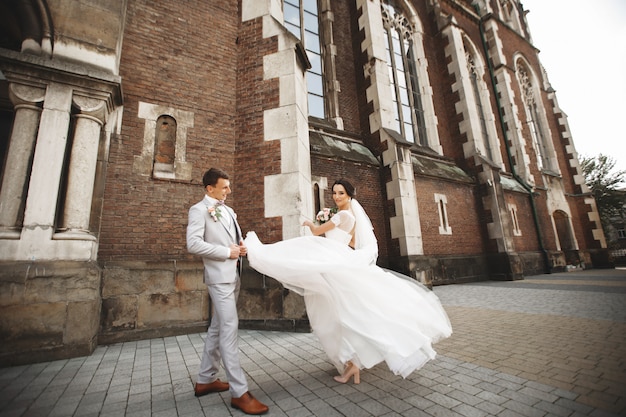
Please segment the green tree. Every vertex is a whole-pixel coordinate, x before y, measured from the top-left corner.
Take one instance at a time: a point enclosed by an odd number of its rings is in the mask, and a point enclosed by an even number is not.
[[[607,226],[611,224],[612,220],[617,217],[623,217],[624,213],[625,197],[625,191],[618,189],[625,184],[626,170],[614,170],[616,162],[611,156],[600,154],[594,157],[581,156],[581,166],[585,180],[591,191],[596,201],[601,221],[606,234],[607,230]]]

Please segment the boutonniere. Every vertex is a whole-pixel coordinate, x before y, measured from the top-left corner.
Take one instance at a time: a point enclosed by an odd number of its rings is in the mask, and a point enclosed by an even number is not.
[[[316,221],[321,224],[322,224],[330,220],[334,214],[336,214],[338,210],[336,206],[332,208],[325,208],[319,211],[316,216]]]
[[[219,206],[223,205],[223,203],[218,203],[213,206],[209,207],[208,208],[208,213],[216,223],[222,216],[221,210]]]

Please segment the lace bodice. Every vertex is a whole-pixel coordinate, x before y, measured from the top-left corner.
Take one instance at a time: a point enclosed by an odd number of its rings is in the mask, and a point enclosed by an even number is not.
[[[334,240],[344,244],[348,245],[352,239],[352,235],[355,224],[355,217],[349,210],[341,210],[330,219],[335,225],[335,227],[329,231],[325,233],[326,238]]]

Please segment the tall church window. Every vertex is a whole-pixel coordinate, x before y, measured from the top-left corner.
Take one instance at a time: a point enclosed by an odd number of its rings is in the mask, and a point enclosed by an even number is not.
[[[479,119],[480,133],[480,140],[477,141],[477,146],[480,151],[484,155],[490,160],[494,161],[494,153],[491,147],[487,126],[487,118],[485,109],[482,103],[482,97],[480,91],[480,76],[472,54],[469,53],[466,45],[466,58],[473,96],[477,114]]]
[[[521,29],[519,9],[518,0],[499,0],[499,4],[501,17],[502,21],[519,33]]]
[[[516,72],[522,95],[526,116],[526,123],[530,132],[533,147],[537,156],[537,165],[540,170],[547,169],[552,170],[551,155],[551,149],[549,139],[546,135],[546,131],[543,125],[540,108],[533,80],[528,71],[524,63],[518,59]]]
[[[307,53],[311,66],[306,75],[308,94],[308,105],[309,115],[320,118],[325,118],[323,71],[318,2],[317,0],[284,0],[283,7],[285,26],[292,33],[301,41]]]
[[[392,98],[394,102],[394,111],[398,129],[406,140],[420,145],[427,146],[428,142],[420,84],[414,53],[412,36],[413,28],[409,22],[394,6],[386,2],[381,5],[387,54],[387,62],[392,91]]]

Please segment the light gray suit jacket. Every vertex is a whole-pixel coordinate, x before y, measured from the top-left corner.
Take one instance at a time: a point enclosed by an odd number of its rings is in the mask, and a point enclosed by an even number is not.
[[[237,278],[237,265],[238,259],[230,259],[230,244],[237,244],[241,238],[241,230],[236,220],[236,215],[232,209],[224,205],[218,206],[222,217],[216,221],[209,213],[209,208],[215,206],[206,194],[204,199],[189,209],[187,232],[186,236],[187,250],[191,253],[202,257],[204,265],[204,280],[206,284],[235,283]],[[234,232],[229,232],[224,216],[230,216],[234,224]]]

